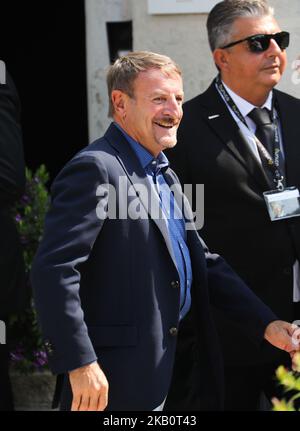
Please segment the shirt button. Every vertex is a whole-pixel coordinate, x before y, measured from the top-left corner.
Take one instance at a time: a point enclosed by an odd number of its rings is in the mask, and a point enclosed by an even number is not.
[[[177,281],[172,281],[171,283],[171,287],[174,288],[179,288],[180,286],[180,285],[179,281],[175,280]]]
[[[177,336],[178,332],[178,329],[175,327],[171,327],[169,331],[170,335],[174,337]]]

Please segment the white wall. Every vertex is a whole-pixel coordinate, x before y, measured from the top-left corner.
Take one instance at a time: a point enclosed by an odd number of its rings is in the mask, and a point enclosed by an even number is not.
[[[106,27],[106,22],[125,21],[131,19],[131,5],[130,0],[85,0],[86,28],[87,61],[88,103],[89,136],[91,141],[102,135],[105,131],[110,121],[107,117],[108,107],[108,100],[106,86],[106,75],[109,64],[109,54]]]
[[[206,88],[210,78],[214,76],[215,67],[211,59],[206,33],[205,26],[207,15],[203,14],[171,15],[148,15],[147,10],[147,1],[143,0],[138,2],[140,6],[133,8],[134,49],[138,50],[143,49],[162,53],[167,55],[174,59],[182,68],[184,77],[185,97],[189,99],[203,89]]]
[[[186,100],[205,90],[213,78],[216,72],[208,45],[205,26],[207,14],[169,15],[148,15],[147,0],[86,0],[87,40],[88,62],[89,127],[91,140],[103,134],[110,121],[107,119],[108,99],[106,93],[105,75],[109,60],[105,26],[105,21],[133,20],[133,31],[134,49],[150,50],[166,54],[173,58],[183,68]],[[276,17],[282,29],[290,31],[291,35],[291,44],[288,50],[288,66],[279,88],[295,96],[300,98],[300,75],[295,74],[292,69],[292,65],[300,56],[300,0],[269,0],[275,8]]]

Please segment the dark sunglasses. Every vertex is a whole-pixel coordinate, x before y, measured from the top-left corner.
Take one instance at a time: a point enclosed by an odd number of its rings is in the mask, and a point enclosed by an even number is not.
[[[289,46],[290,34],[284,31],[274,34],[259,34],[248,37],[247,38],[230,43],[227,45],[220,48],[222,49],[229,48],[242,42],[247,41],[248,45],[250,51],[254,53],[258,53],[266,51],[269,47],[271,39],[274,39],[281,50],[285,49]]]

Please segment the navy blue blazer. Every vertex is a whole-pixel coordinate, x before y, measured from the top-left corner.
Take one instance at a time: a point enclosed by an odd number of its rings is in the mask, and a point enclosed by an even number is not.
[[[244,284],[221,257],[208,251],[195,230],[186,231],[193,269],[192,308],[188,316],[196,336],[197,358],[191,349],[177,349],[181,333],[179,329],[179,307],[180,299],[179,278],[164,222],[146,217],[140,219],[120,218],[97,218],[96,208],[115,199],[118,208],[120,202],[118,194],[120,176],[129,190],[128,206],[139,196],[141,208],[146,204],[138,190],[141,184],[149,190],[150,184],[136,156],[120,131],[112,124],[103,138],[99,139],[76,155],[64,168],[53,183],[51,208],[46,218],[44,235],[34,261],[31,275],[37,309],[47,347],[50,365],[54,373],[65,373],[98,359],[110,385],[108,410],[152,410],[164,400],[170,388],[175,358],[193,360],[197,367],[200,381],[194,382],[199,401],[199,409],[220,409],[222,404],[222,364],[216,332],[210,314],[210,303],[224,310],[230,318],[239,323],[255,342],[261,343],[266,325],[277,318]],[[111,188],[104,198],[98,187],[108,183],[116,188],[116,196]],[[176,175],[169,168],[166,173],[168,184],[179,183]]]

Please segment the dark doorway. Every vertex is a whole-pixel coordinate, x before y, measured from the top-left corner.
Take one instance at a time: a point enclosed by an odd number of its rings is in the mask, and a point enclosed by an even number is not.
[[[132,21],[123,21],[121,22],[108,22],[106,23],[108,42],[109,46],[110,62],[112,63],[118,58],[125,53],[132,51],[133,47],[133,36]]]
[[[14,0],[2,0],[0,11],[0,59],[4,60],[8,70],[13,77],[19,92],[22,106],[22,121],[26,161],[29,168],[36,169],[42,162],[46,165],[53,179],[60,169],[74,154],[88,143],[87,110],[85,29],[84,0],[56,0],[50,1],[30,0],[26,1]]]

